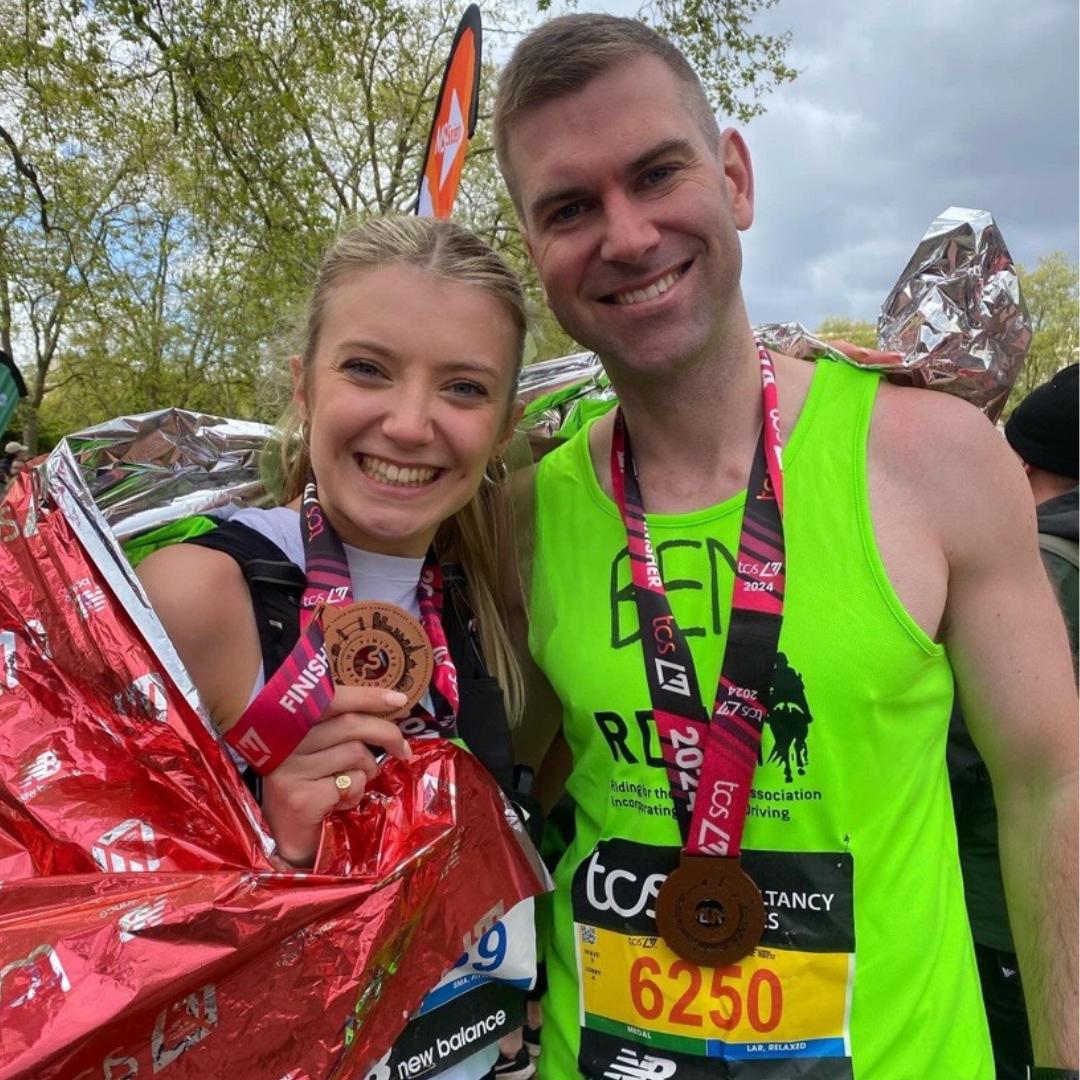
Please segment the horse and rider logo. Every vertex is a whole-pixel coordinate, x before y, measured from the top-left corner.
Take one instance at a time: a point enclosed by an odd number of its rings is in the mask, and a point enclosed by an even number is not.
[[[800,776],[805,775],[808,761],[807,734],[813,717],[808,704],[801,674],[791,667],[785,654],[779,651],[774,669],[767,720],[773,739],[773,745],[767,760],[783,768],[786,784],[794,783],[793,770]],[[763,753],[759,748],[759,765]]]

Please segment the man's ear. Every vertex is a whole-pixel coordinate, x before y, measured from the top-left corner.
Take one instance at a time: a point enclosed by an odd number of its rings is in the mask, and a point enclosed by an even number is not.
[[[736,228],[741,231],[748,229],[753,222],[754,206],[754,186],[752,165],[748,148],[738,131],[729,127],[720,136],[719,157],[724,173]]]
[[[298,355],[292,355],[289,361],[290,370],[293,381],[293,399],[302,420],[307,420],[308,416],[304,375],[304,366],[302,357]]]

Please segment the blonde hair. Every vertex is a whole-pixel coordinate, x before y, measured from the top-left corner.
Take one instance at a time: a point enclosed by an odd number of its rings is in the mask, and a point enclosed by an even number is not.
[[[643,56],[655,56],[664,63],[680,83],[688,110],[707,139],[714,141],[719,137],[719,126],[698,75],[677,47],[639,20],[598,13],[576,13],[551,19],[527,34],[517,46],[499,78],[493,120],[496,160],[520,216],[521,212],[517,180],[510,163],[509,134],[514,122],[527,112],[582,89],[594,79],[623,64]]]
[[[515,365],[506,407],[506,423],[510,421],[529,323],[528,306],[519,278],[502,257],[472,232],[451,222],[432,218],[399,215],[368,218],[343,232],[325,252],[317,272],[314,288],[289,351],[301,358],[306,380],[316,351],[328,294],[343,278],[359,270],[398,265],[413,266],[451,282],[477,287],[489,295],[504,312],[515,329]],[[452,556],[463,568],[467,577],[469,601],[475,615],[485,665],[502,687],[511,724],[516,723],[523,711],[522,675],[506,630],[503,610],[499,601],[497,552],[509,529],[508,509],[502,490],[485,480],[468,504],[439,526],[434,545],[440,560]],[[312,466],[297,406],[291,403],[280,423],[281,505],[300,497]]]

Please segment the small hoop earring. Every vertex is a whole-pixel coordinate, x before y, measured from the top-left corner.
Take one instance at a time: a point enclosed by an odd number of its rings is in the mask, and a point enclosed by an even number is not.
[[[303,450],[310,458],[310,448],[309,443],[310,425],[306,419],[301,422],[298,434]]]
[[[506,483],[509,477],[509,468],[504,458],[498,457],[490,461],[483,475],[483,481],[493,487],[501,487]]]

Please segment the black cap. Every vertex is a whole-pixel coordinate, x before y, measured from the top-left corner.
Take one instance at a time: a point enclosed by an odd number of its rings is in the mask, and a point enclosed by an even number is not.
[[[1047,383],[1035,389],[1014,410],[1005,426],[1006,439],[1019,456],[1029,465],[1067,478],[1080,477],[1080,465],[1078,449],[1080,374],[1080,364],[1073,364],[1059,372]]]

